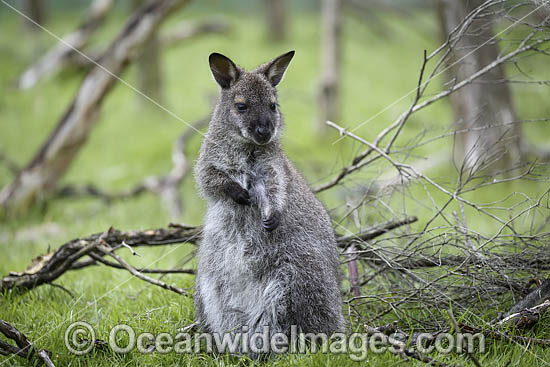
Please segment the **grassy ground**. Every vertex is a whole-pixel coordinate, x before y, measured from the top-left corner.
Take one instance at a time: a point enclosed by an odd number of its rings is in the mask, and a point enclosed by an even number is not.
[[[333,144],[338,135],[330,131],[322,135],[314,135],[315,95],[319,67],[318,14],[299,11],[293,15],[289,40],[275,45],[267,42],[262,18],[253,10],[232,11],[228,6],[226,14],[235,26],[228,37],[205,37],[165,51],[162,62],[165,85],[164,105],[190,123],[209,114],[209,98],[218,91],[207,66],[207,55],[214,50],[226,54],[245,67],[251,67],[292,48],[298,52],[280,88],[280,103],[286,118],[285,149],[312,184],[324,182],[336,169],[350,160],[361,148],[346,141]],[[109,330],[116,324],[125,323],[140,331],[172,333],[193,321],[192,301],[144,284],[124,272],[98,267],[64,275],[57,283],[70,290],[75,298],[58,288],[46,285],[25,294],[9,294],[0,298],[0,318],[12,322],[40,346],[56,352],[54,359],[58,366],[163,365],[187,364],[204,366],[246,364],[247,360],[227,356],[159,354],[144,355],[134,352],[122,357],[98,351],[90,355],[76,357],[68,353],[63,343],[66,325],[84,319],[94,327],[99,338],[107,340]],[[344,28],[341,125],[354,127],[415,87],[423,49],[433,50],[437,45],[437,29],[432,14],[417,14],[406,21],[392,15],[382,15],[389,33],[384,37],[352,16],[348,17]],[[146,176],[167,172],[171,165],[170,156],[171,144],[186,126],[145,101],[120,83],[105,101],[98,125],[64,179],[64,183],[92,183],[109,190],[126,189]],[[12,90],[8,85],[32,60],[56,41],[42,33],[35,39],[21,31],[20,18],[3,7],[0,16],[0,104],[0,149],[21,165],[27,162],[63,113],[82,78],[73,72],[65,72],[29,91]],[[0,224],[0,274],[23,270],[32,258],[75,237],[102,231],[111,226],[121,229],[164,227],[170,220],[157,198],[147,194],[138,198],[109,205],[90,199],[50,201],[46,206]],[[538,366],[550,359],[548,351],[501,343],[492,345],[479,358],[483,365]],[[440,103],[411,118],[398,144],[404,145],[422,130],[435,134],[446,130],[452,120],[447,103]],[[421,220],[414,226],[420,229],[434,212],[420,203],[431,195],[438,204],[445,197],[432,190],[414,186],[408,194],[418,200],[395,197],[387,202],[393,211],[418,215]],[[142,257],[131,260],[136,266],[175,267],[191,250],[191,245],[184,245],[140,251]],[[535,118],[550,115],[550,107],[544,103],[544,86],[527,89],[519,85],[514,90],[522,118]],[[275,366],[306,365],[356,365],[347,355],[288,355],[266,364]],[[489,202],[518,190],[534,197],[548,186],[543,183],[510,183],[471,194],[469,199]],[[193,180],[189,177],[182,189],[185,207],[182,223],[200,224],[205,205],[197,196]],[[409,106],[410,95],[358,130],[358,134],[370,140]],[[385,172],[377,169],[349,182],[345,190],[333,190],[320,196],[330,208],[337,208],[369,179]],[[73,12],[52,13],[48,28],[59,36],[72,29],[78,16]],[[413,152],[418,156],[449,153],[450,140],[440,140]],[[368,355],[367,364],[375,366],[403,365],[401,358],[387,354]],[[374,203],[361,222],[362,226],[372,225],[391,213]],[[99,45],[115,33],[122,19],[121,8],[95,40]],[[170,22],[206,17],[211,11],[195,6],[178,13]],[[456,174],[449,164],[429,172],[442,184],[452,183]],[[483,232],[493,232],[497,226],[467,209],[472,226]],[[533,126],[526,130],[530,140],[543,143],[549,131],[548,126]],[[185,276],[165,276],[165,281],[187,288],[193,287],[193,277]],[[10,173],[2,166],[0,170],[0,187],[11,181]],[[532,333],[541,336],[548,335],[547,321]],[[122,77],[131,83],[135,80],[135,70],[131,67]],[[0,358],[0,365],[19,365],[21,360]],[[198,135],[188,149],[194,157],[200,143]],[[456,355],[440,357],[446,361],[464,360]],[[519,194],[506,203],[511,205],[520,200]],[[541,69],[549,80],[548,69]]]

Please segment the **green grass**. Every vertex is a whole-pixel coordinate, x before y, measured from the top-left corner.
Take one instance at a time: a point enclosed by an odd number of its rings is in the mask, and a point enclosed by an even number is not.
[[[314,133],[315,99],[319,68],[319,33],[318,14],[301,10],[292,15],[288,40],[280,44],[266,42],[263,17],[253,11],[231,12],[228,6],[228,17],[235,27],[229,36],[207,36],[164,51],[161,59],[165,84],[163,105],[186,121],[193,122],[209,114],[210,98],[218,92],[206,62],[211,51],[224,53],[246,67],[251,67],[292,48],[297,53],[280,88],[280,103],[286,119],[284,146],[289,155],[312,184],[322,183],[364,148],[347,140],[332,144],[339,136],[331,130],[320,136]],[[194,312],[191,300],[137,281],[124,271],[95,267],[66,274],[55,282],[73,292],[74,299],[61,289],[47,285],[23,294],[11,293],[0,298],[0,318],[12,323],[42,347],[54,351],[56,366],[163,365],[247,365],[250,361],[229,356],[160,354],[144,355],[134,352],[123,357],[98,351],[83,357],[70,356],[62,342],[66,326],[73,321],[84,320],[94,326],[98,338],[107,340],[110,327],[123,322],[140,331],[172,333],[193,321]],[[344,126],[355,127],[416,87],[423,49],[433,50],[438,44],[436,23],[432,14],[417,13],[408,20],[384,13],[382,19],[391,36],[384,39],[357,18],[347,15],[344,29],[341,118],[338,122]],[[105,100],[98,123],[62,183],[93,183],[107,190],[120,190],[130,187],[147,176],[166,173],[171,167],[170,154],[172,142],[185,129],[185,125],[153,106],[122,84],[118,84]],[[82,76],[74,72],[64,72],[28,91],[13,90],[9,85],[29,63],[56,41],[42,32],[36,39],[21,31],[20,18],[7,10],[0,14],[0,114],[0,149],[22,166],[28,161],[59,119],[77,89]],[[120,229],[164,227],[170,220],[157,197],[146,194],[138,198],[108,205],[93,199],[53,200],[23,216],[12,217],[0,224],[0,249],[4,258],[0,263],[0,274],[23,270],[33,258],[71,239],[113,227]],[[440,205],[447,197],[436,190],[416,185],[409,189],[408,196],[396,195],[373,202],[362,210],[361,226],[370,226],[391,215],[390,211],[417,215],[420,220],[412,228],[419,230],[434,213],[429,201],[430,196]],[[478,358],[484,366],[538,366],[550,359],[549,351],[533,347],[525,348],[505,343],[494,343]],[[368,354],[367,362],[355,363],[346,355],[307,354],[283,356],[265,364],[275,366],[409,365],[396,356]],[[432,137],[447,130],[453,119],[447,102],[441,102],[411,117],[396,145],[405,146],[423,129]],[[337,216],[343,211],[343,202],[358,200],[357,188],[365,186],[380,174],[392,171],[390,166],[378,164],[346,181],[344,188],[323,193],[319,196]],[[519,113],[526,119],[550,116],[546,87],[514,85],[513,90]],[[468,194],[465,198],[478,202],[491,202],[514,192],[523,192],[534,198],[548,188],[546,183],[521,181],[493,186]],[[130,259],[135,266],[168,267],[177,265],[191,250],[191,245],[184,244],[165,248],[137,250],[143,257]],[[410,95],[380,114],[356,132],[370,141],[405,110],[412,99]],[[201,224],[204,206],[189,175],[181,190],[185,207],[182,223]],[[78,13],[60,11],[52,14],[48,28],[59,36],[74,28]],[[470,226],[483,233],[494,233],[500,226],[467,206],[466,212]],[[442,139],[413,151],[416,156],[448,154],[452,139]],[[96,45],[104,44],[118,29],[123,19],[120,8],[94,40]],[[427,172],[439,183],[452,188],[456,175],[454,168],[446,164]],[[525,126],[527,137],[538,143],[545,143],[550,129],[544,123]],[[209,9],[193,6],[181,11],[169,21],[204,18],[210,14]],[[184,275],[164,277],[165,281],[184,288],[193,288],[193,277]],[[550,79],[549,70],[534,62],[527,66],[541,78]],[[4,166],[0,166],[0,186],[7,184],[12,177]],[[194,159],[200,143],[198,135],[191,141],[188,151]],[[549,335],[546,318],[531,335]],[[131,66],[121,77],[133,84],[136,71]],[[463,363],[463,356],[441,356],[442,361]],[[509,206],[523,199],[519,193],[504,203]],[[20,359],[9,359],[6,365],[25,365]],[[448,210],[460,210],[454,202]]]

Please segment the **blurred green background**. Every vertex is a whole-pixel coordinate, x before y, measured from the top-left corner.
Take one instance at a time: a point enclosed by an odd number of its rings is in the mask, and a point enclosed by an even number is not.
[[[279,100],[286,124],[283,140],[285,150],[313,186],[326,182],[364,148],[348,139],[334,143],[340,136],[331,129],[318,134],[315,121],[320,62],[320,18],[317,1],[287,1],[287,38],[280,42],[271,42],[268,38],[263,1],[193,1],[174,14],[161,28],[166,29],[182,20],[198,21],[216,15],[230,22],[231,31],[221,35],[205,35],[161,51],[161,68],[163,79],[163,106],[190,124],[209,115],[218,88],[211,76],[207,59],[212,51],[223,53],[245,68],[251,68],[291,49],[296,50],[296,54],[279,89]],[[422,1],[389,2],[400,11],[381,6],[372,9],[373,19],[351,9],[345,9],[342,34],[341,115],[338,124],[351,128],[377,115],[355,133],[370,141],[409,107],[414,95],[403,97],[416,87],[424,50],[432,51],[442,42],[434,11]],[[193,317],[192,302],[133,280],[126,272],[97,267],[64,275],[58,282],[76,295],[74,300],[61,290],[46,285],[23,295],[13,294],[0,298],[0,318],[14,322],[35,339],[44,334],[39,344],[51,350],[62,351],[63,321],[85,319],[97,326],[99,335],[105,339],[110,326],[123,321],[143,330],[174,330],[191,322]],[[128,189],[148,176],[166,174],[170,169],[172,143],[187,127],[119,82],[103,103],[100,117],[87,142],[63,179],[61,184],[93,184],[108,191]],[[16,90],[12,83],[30,64],[58,41],[46,33],[26,31],[20,17],[0,3],[0,150],[21,166],[28,162],[67,108],[83,77],[79,70],[66,70],[28,90]],[[167,226],[171,219],[157,196],[147,193],[136,198],[107,204],[97,199],[59,199],[47,201],[26,214],[6,218],[0,225],[0,274],[23,270],[32,258],[77,237],[106,230],[111,226],[121,230]],[[380,203],[376,201],[365,209],[359,225],[364,228],[401,214],[418,215],[419,221],[413,227],[421,228],[436,210],[428,201],[444,202],[445,196],[435,190],[417,185]],[[64,352],[58,355],[60,365],[113,365],[193,363],[200,365],[221,365],[236,362],[229,357],[154,355],[103,356],[98,353],[76,359]],[[396,144],[403,148],[412,142],[450,132],[453,119],[448,101],[443,100],[411,117]],[[378,165],[348,179],[345,186],[322,193],[320,197],[333,213],[341,213],[376,177],[392,172],[390,166]],[[513,84],[512,89],[519,115],[525,120],[550,116],[547,85]],[[88,1],[49,1],[45,28],[60,36],[74,30],[81,18]],[[191,244],[164,248],[138,251],[144,256],[131,259],[136,266],[169,267],[177,265],[192,249]],[[522,181],[487,188],[471,194],[469,199],[489,202],[519,191],[535,197],[549,187],[547,183]],[[190,224],[201,224],[205,204],[197,195],[193,177],[190,173],[181,188],[185,213],[178,221]],[[90,49],[106,45],[120,29],[131,9],[129,2],[119,1],[103,27],[93,37]],[[344,356],[290,356],[274,361],[274,365],[292,365],[299,363],[314,365],[353,363]],[[437,140],[412,151],[407,161],[451,154],[452,138]],[[457,176],[450,159],[424,173],[443,185],[452,185]],[[524,131],[532,143],[547,144],[550,128],[547,124],[526,124]],[[522,69],[535,78],[550,79],[550,68],[538,60],[522,60]],[[511,361],[536,364],[539,358],[550,358],[547,352],[534,357],[511,347],[505,354]],[[481,231],[491,232],[499,226],[467,208],[470,224]],[[388,354],[368,360],[371,365],[399,364],[399,359]],[[191,276],[168,276],[163,279],[183,287],[193,287]],[[197,133],[187,149],[190,159],[195,159],[202,139]],[[8,184],[14,177],[4,165],[0,165],[0,187]],[[120,76],[131,85],[135,83],[137,69],[132,65]],[[493,346],[489,365],[500,365],[499,347]],[[428,94],[438,91],[445,78],[435,80]],[[513,64],[506,68],[512,78],[522,73]],[[514,205],[522,197],[513,195],[505,205]],[[122,282],[122,286],[104,296],[109,290]],[[356,222],[347,227],[356,230]]]

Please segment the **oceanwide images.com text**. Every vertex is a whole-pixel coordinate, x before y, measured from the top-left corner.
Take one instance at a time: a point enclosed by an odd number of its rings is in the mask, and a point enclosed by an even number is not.
[[[215,333],[163,332],[155,334],[147,332],[136,332],[130,325],[118,324],[110,330],[107,343],[112,352],[124,354],[133,351],[141,353],[175,353],[179,354],[218,353],[234,353],[255,354],[272,353],[276,354],[289,353],[295,354],[316,353],[347,354],[353,360],[360,361],[365,359],[369,353],[378,354],[388,352],[400,354],[411,348],[421,353],[437,352],[441,354],[485,351],[485,342],[483,334],[441,333],[436,336],[429,333],[417,334],[412,345],[382,333],[335,333],[331,335],[320,333],[303,333],[293,324],[289,335],[284,333],[270,333],[269,327],[265,326],[260,330],[250,331],[247,325],[230,333],[221,334]],[[70,324],[65,332],[64,342],[67,348],[72,354],[81,355],[91,352],[97,340],[94,328],[87,322],[80,321]]]

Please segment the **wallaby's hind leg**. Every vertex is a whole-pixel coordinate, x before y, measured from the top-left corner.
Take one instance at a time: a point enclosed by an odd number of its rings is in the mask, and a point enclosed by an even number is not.
[[[287,290],[286,277],[280,274],[275,276],[266,284],[261,296],[261,300],[256,307],[252,309],[248,320],[248,324],[250,331],[249,335],[250,337],[249,344],[252,352],[261,352],[259,353],[252,353],[252,357],[255,359],[261,356],[262,352],[270,352],[271,347],[270,342],[272,335],[279,333],[288,333],[287,326]],[[263,345],[264,340],[261,338],[253,337],[254,334],[264,334],[268,335],[267,345]]]
[[[277,276],[268,282],[261,296],[262,300],[255,309],[252,310],[249,320],[249,324],[252,329],[256,331],[263,331],[263,327],[267,326],[271,329],[268,331],[272,334],[284,331],[282,326],[286,318],[287,312],[287,294],[286,290],[287,286],[285,277]]]

